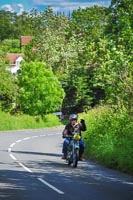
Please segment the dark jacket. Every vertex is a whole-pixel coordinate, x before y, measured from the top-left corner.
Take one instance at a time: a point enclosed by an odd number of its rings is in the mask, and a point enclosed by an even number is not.
[[[78,122],[73,126],[72,127],[71,123],[68,123],[65,127],[62,134],[63,138],[65,138],[66,133],[68,135],[72,135],[73,132],[79,132],[81,136],[81,131],[86,131],[86,125],[84,120],[81,120],[81,123],[78,123]]]

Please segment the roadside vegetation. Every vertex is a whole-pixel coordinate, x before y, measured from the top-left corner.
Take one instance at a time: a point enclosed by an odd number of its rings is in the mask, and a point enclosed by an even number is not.
[[[133,141],[133,19],[133,5],[132,0],[112,0],[109,8],[96,6],[83,9],[80,8],[72,12],[70,16],[66,16],[60,13],[55,14],[50,7],[41,12],[34,9],[28,13],[24,12],[20,15],[8,11],[0,10],[0,93],[0,130],[8,130],[34,128],[41,128],[55,126],[61,124],[60,120],[51,113],[61,111],[66,117],[71,113],[78,113],[86,119],[88,129],[85,134],[87,138],[85,156],[105,164],[110,167],[122,170],[122,171],[132,173],[133,171],[133,161],[132,157],[133,153],[132,147]],[[24,53],[24,58],[19,69],[15,75],[6,69],[10,64],[6,57],[7,53]],[[20,48],[20,40],[21,36],[29,36],[33,38],[25,47]]]
[[[9,113],[7,113],[0,111],[0,131],[12,130],[29,129],[44,128],[48,127],[52,127],[61,125],[61,123],[59,119],[56,115],[52,114],[48,114],[43,117],[38,116],[34,117],[29,115],[24,114],[22,115],[12,115]]]
[[[86,144],[85,153],[85,157],[101,163],[111,168],[112,168],[125,172],[132,174],[133,174],[133,161],[132,157],[133,153],[133,118],[129,114],[127,110],[122,110],[120,109],[116,111],[116,107],[104,106],[100,107],[98,107],[92,110],[87,113],[81,114],[81,119],[82,117],[86,120],[87,126],[87,130],[85,134],[84,135],[84,140]]]

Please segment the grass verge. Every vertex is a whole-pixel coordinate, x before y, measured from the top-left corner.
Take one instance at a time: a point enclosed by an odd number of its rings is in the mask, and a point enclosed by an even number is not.
[[[5,113],[0,111],[0,131],[9,130],[29,129],[30,129],[50,127],[61,125],[61,122],[60,122],[58,117],[53,114],[48,114],[43,116],[43,118],[39,116],[34,117],[27,115],[17,115],[19,116],[10,115],[9,113]]]

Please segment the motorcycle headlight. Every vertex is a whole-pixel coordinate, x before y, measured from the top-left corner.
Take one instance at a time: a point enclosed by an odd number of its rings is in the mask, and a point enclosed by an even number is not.
[[[80,140],[80,135],[74,134],[74,140]]]

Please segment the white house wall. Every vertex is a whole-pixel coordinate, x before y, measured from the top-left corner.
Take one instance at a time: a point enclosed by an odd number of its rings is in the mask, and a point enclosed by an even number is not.
[[[15,65],[13,66],[14,65],[6,67],[6,69],[10,71],[12,74],[16,74],[17,72],[20,68],[21,61],[23,60],[23,56],[22,58],[21,56],[17,58],[15,62]]]

